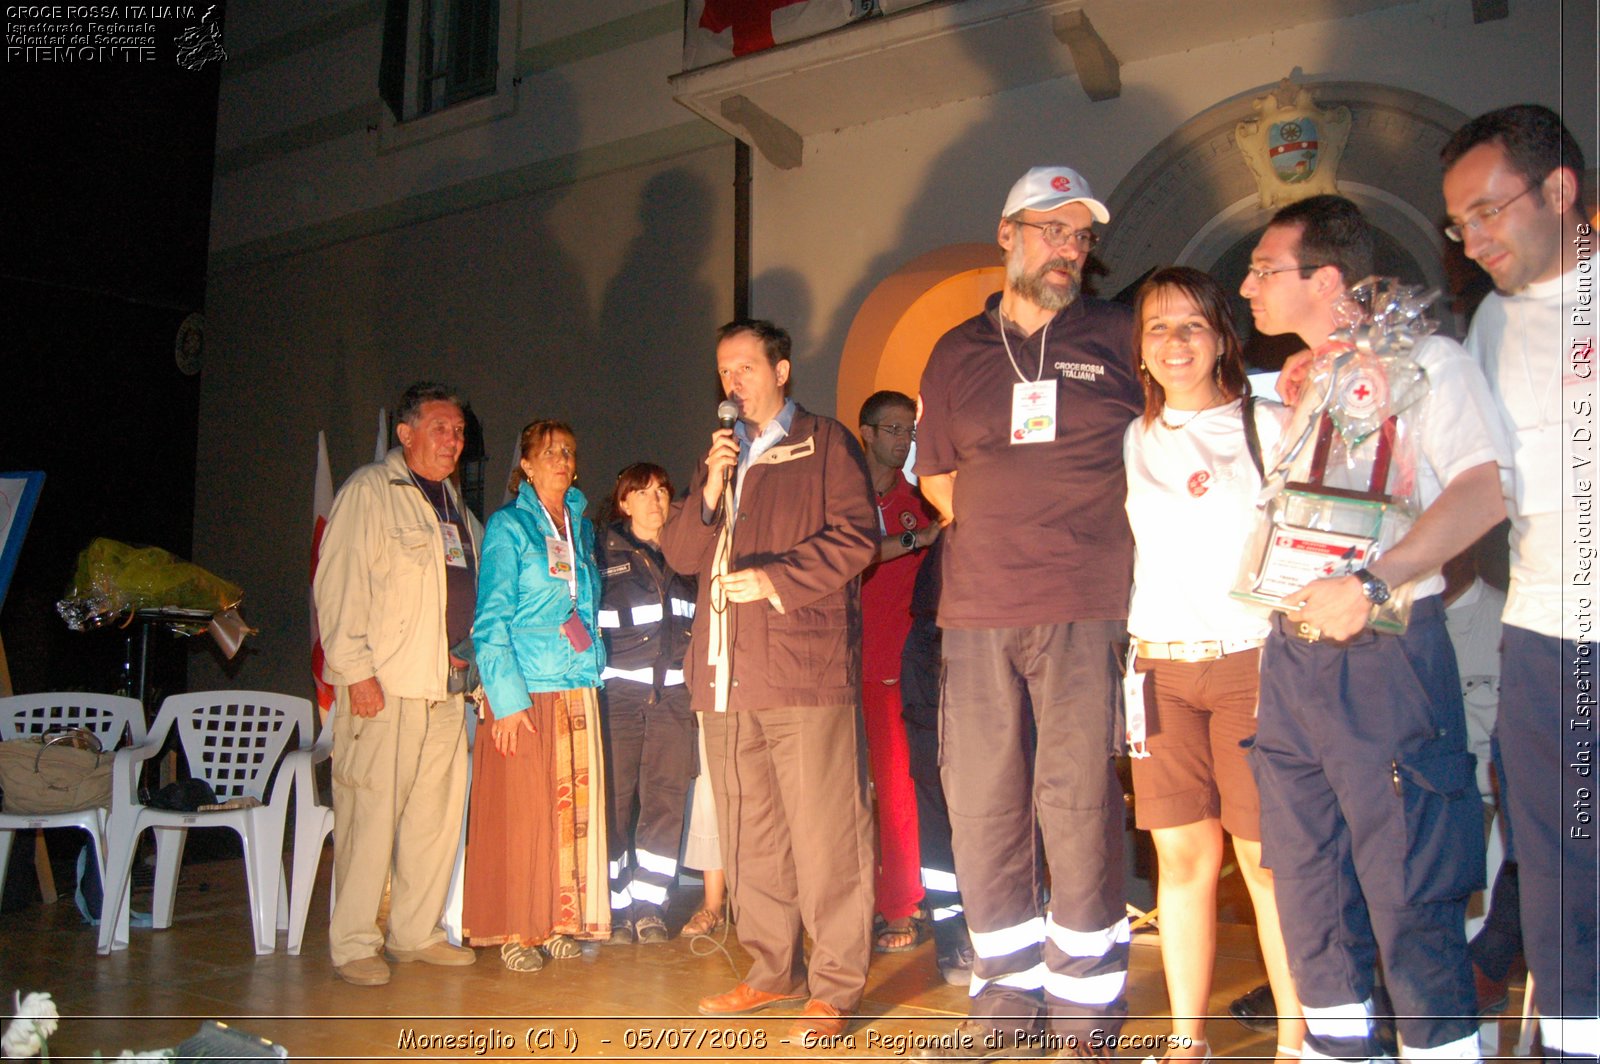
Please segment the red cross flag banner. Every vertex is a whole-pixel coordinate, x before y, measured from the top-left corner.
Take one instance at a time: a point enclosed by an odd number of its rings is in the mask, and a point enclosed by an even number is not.
[[[1349,574],[1367,567],[1406,534],[1422,509],[1418,480],[1417,446],[1428,411],[1428,377],[1412,354],[1422,343],[1444,343],[1429,337],[1437,326],[1425,313],[1436,294],[1384,278],[1369,278],[1352,286],[1337,312],[1341,327],[1315,352],[1310,376],[1292,412],[1280,452],[1268,466],[1254,530],[1242,558],[1233,597],[1271,609],[1288,609],[1282,598],[1315,579]],[[1392,588],[1390,599],[1376,609],[1370,626],[1379,631],[1403,632],[1408,624],[1413,586]]]
[[[685,69],[695,69],[829,31],[877,12],[877,0],[689,0],[686,14]]]
[[[317,444],[317,462],[314,480],[313,503],[313,528],[311,550],[310,577],[314,581],[320,554],[320,546],[331,511],[333,492],[331,474],[324,432],[319,430]],[[335,690],[324,680],[324,654],[320,639],[320,631],[314,599],[310,599],[310,631],[312,675],[315,686],[317,703],[324,714],[332,708]]]

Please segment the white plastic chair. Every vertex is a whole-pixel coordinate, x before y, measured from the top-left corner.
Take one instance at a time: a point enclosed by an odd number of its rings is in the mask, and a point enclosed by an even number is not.
[[[320,803],[315,780],[315,766],[331,757],[332,741],[332,716],[330,712],[314,745],[302,747],[285,755],[282,775],[293,780],[295,816],[287,941],[287,953],[299,955],[316,876],[325,843],[334,828],[334,813],[332,807]],[[330,887],[330,905],[336,885]]]
[[[89,730],[95,734],[108,757],[127,732],[134,747],[143,743],[146,735],[144,709],[138,700],[125,696],[70,692],[51,692],[0,698],[0,741],[24,738],[60,728]],[[129,808],[137,801],[137,773],[127,758],[113,761],[113,807],[96,807],[54,814],[0,813],[0,887],[4,882],[15,832],[43,828],[80,828],[90,835],[93,854],[103,890],[106,882],[107,840],[116,834],[110,826],[115,808]],[[121,935],[126,939],[128,906],[120,907]]]
[[[263,804],[249,808],[200,812],[178,812],[135,806],[126,832],[110,832],[106,897],[125,907],[137,839],[146,828],[156,828],[157,864],[152,907],[152,925],[159,930],[171,925],[179,869],[189,827],[227,827],[239,834],[243,845],[256,954],[272,953],[277,929],[287,929],[288,903],[282,868],[282,848],[287,809],[293,789],[289,778],[270,781],[294,733],[311,734],[311,706],[307,699],[260,691],[212,691],[174,695],[164,701],[143,745],[118,753],[136,764],[159,754],[171,729],[177,728],[191,774],[209,784],[220,802],[254,797]],[[126,936],[117,939],[113,920],[102,920],[98,944],[101,955],[127,946]]]

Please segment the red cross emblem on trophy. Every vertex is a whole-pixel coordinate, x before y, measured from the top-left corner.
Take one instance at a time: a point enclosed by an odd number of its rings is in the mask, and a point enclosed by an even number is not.
[[[1386,401],[1386,389],[1380,370],[1365,366],[1357,366],[1341,386],[1341,406],[1345,415],[1355,421],[1373,416]]]

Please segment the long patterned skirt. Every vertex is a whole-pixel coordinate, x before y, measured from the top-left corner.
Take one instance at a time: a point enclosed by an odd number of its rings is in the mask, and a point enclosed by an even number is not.
[[[606,791],[596,690],[588,688],[531,695],[535,733],[519,732],[517,754],[503,757],[494,746],[492,725],[479,725],[474,751],[462,921],[464,936],[472,946],[489,946],[509,941],[536,946],[557,933],[590,940],[610,937],[610,915],[604,806]]]

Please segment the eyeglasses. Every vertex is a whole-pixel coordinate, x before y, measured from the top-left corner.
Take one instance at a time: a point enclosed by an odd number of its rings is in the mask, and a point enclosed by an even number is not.
[[[1513,203],[1525,196],[1538,186],[1530,183],[1522,192],[1498,205],[1483,208],[1469,215],[1460,223],[1446,226],[1443,231],[1452,242],[1461,243],[1464,239],[1465,231],[1481,232],[1484,226],[1492,222]]]
[[[1144,329],[1145,335],[1161,341],[1173,335],[1186,344],[1195,336],[1205,337],[1214,331],[1208,324],[1201,322],[1187,322],[1172,328],[1163,322],[1153,322]]]
[[[1259,283],[1264,283],[1271,275],[1287,272],[1299,272],[1312,271],[1322,268],[1323,264],[1304,264],[1296,266],[1268,268],[1253,266],[1247,268],[1247,274],[1255,277]]]
[[[881,424],[865,423],[870,427],[880,432],[885,433],[895,438],[908,437],[914,440],[916,435],[916,429],[914,425],[888,424]]]
[[[553,445],[546,448],[540,452],[540,456],[546,458],[553,458],[558,456],[570,459],[575,458],[575,448],[567,445]]]
[[[1088,229],[1071,229],[1065,224],[1060,222],[1038,223],[1013,218],[1015,224],[1038,229],[1046,243],[1052,247],[1060,248],[1071,242],[1079,250],[1086,253],[1092,250],[1099,241],[1099,236]]]

